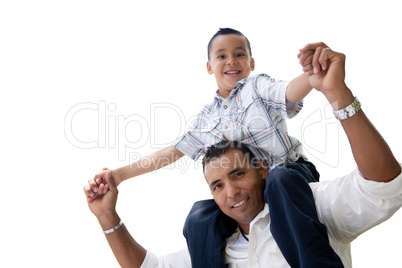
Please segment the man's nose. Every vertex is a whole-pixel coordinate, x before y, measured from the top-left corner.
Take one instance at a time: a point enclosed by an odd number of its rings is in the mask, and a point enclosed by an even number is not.
[[[226,188],[228,197],[230,198],[234,198],[238,193],[239,195],[240,190],[239,189],[236,185],[235,183],[231,182],[229,183],[228,183]]]

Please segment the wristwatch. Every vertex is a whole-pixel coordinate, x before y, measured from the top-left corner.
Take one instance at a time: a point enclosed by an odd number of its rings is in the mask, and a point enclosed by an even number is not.
[[[343,120],[351,117],[358,112],[361,108],[361,104],[357,97],[356,96],[354,100],[351,104],[344,108],[340,110],[333,111],[333,112],[335,116],[338,120]]]

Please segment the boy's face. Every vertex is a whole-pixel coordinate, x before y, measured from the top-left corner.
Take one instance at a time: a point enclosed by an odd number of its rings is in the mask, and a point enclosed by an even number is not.
[[[250,56],[250,52],[247,46],[247,42],[244,36],[232,34],[222,35],[216,37],[212,42],[210,53],[210,59],[207,63],[207,69],[209,74],[214,74],[218,85],[220,95],[225,98],[227,98],[232,90],[236,87],[236,83],[242,79],[248,77],[254,69],[254,59]]]

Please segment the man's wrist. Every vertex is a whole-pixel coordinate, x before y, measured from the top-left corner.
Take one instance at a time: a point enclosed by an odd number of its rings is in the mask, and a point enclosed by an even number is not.
[[[120,218],[116,212],[112,213],[108,213],[107,215],[105,215],[98,217],[98,221],[103,231],[104,230],[108,230],[118,225],[120,221]]]
[[[335,111],[340,110],[346,107],[352,103],[354,101],[355,97],[349,88],[345,85],[336,90],[334,90],[330,92],[324,94],[327,99]]]

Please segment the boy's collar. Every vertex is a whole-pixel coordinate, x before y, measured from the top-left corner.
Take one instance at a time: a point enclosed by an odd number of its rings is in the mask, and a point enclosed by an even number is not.
[[[244,78],[236,83],[236,88],[231,91],[229,97],[228,95],[228,99],[232,98],[236,95],[239,90],[241,90],[248,79],[248,77],[246,78]],[[224,99],[220,96],[219,92],[219,88],[217,91],[216,89],[215,99],[219,100],[222,99]]]

